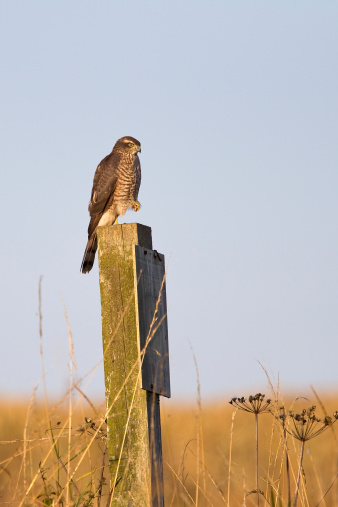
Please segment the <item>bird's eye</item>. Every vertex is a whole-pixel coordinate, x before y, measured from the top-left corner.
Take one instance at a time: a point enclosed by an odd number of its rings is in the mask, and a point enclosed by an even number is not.
[[[128,143],[128,146],[132,148],[134,145],[133,143]]]

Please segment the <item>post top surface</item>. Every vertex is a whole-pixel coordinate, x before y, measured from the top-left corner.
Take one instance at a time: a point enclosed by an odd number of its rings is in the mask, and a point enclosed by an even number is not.
[[[97,231],[99,243],[101,239],[106,239],[110,238],[116,243],[124,242],[123,243],[125,247],[136,245],[145,246],[143,247],[152,249],[152,232],[151,227],[142,224],[136,223],[125,223],[127,224],[122,224],[98,227]]]

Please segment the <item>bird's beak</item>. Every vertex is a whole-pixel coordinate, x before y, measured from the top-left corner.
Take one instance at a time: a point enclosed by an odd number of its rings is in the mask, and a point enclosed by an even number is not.
[[[138,152],[142,153],[141,152],[141,146],[138,147]]]

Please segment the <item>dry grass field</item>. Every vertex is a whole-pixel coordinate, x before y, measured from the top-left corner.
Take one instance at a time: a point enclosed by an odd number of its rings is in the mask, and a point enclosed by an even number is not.
[[[0,403],[0,505],[80,505],[107,506],[108,477],[104,414],[104,403],[85,399],[77,393],[72,398],[71,411],[68,397],[47,407],[42,401],[2,399]],[[164,400],[161,407],[164,466],[165,506],[257,506],[257,493],[250,493],[256,488],[255,415],[241,410],[236,410],[225,397],[217,403],[193,403],[177,404],[172,400]],[[338,471],[337,424],[327,424],[323,432],[306,443],[297,505],[315,507],[333,507],[338,505]],[[269,413],[260,413],[258,417],[259,450],[258,475],[259,487],[266,499],[260,496],[259,505],[288,506],[288,495],[284,440],[280,420]],[[318,405],[316,411],[322,420],[326,414],[332,414],[338,407],[337,395],[333,394],[318,400],[313,392],[311,400],[301,399],[295,402],[290,395],[283,401],[286,409],[292,405],[295,413],[314,404]],[[298,469],[300,442],[288,435],[287,440],[290,469],[291,496],[294,497]],[[319,429],[323,422],[316,422]]]

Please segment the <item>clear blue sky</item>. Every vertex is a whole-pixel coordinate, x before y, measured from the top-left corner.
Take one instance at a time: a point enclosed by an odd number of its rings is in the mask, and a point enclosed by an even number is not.
[[[0,395],[29,395],[41,376],[38,325],[38,279],[43,274],[42,299],[44,345],[48,392],[58,396],[68,387],[68,338],[61,297],[65,300],[73,333],[79,376],[83,375],[102,357],[100,303],[97,263],[90,275],[81,275],[79,270],[86,241],[88,218],[87,207],[95,168],[121,135],[132,135],[141,141],[143,179],[140,192],[141,212],[124,216],[127,222],[137,221],[152,227],[154,248],[166,255],[168,267],[167,288],[172,392],[174,399],[196,396],[196,373],[190,346],[195,351],[204,399],[266,391],[267,382],[258,360],[280,381],[282,388],[302,392],[312,384],[320,391],[337,386],[338,290],[337,188],[338,130],[338,2],[316,1],[101,1],[56,1],[2,1],[0,7],[1,66],[0,123],[1,206],[2,228],[0,304],[1,318],[1,342]],[[103,372],[99,369],[88,392],[103,396]]]

